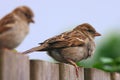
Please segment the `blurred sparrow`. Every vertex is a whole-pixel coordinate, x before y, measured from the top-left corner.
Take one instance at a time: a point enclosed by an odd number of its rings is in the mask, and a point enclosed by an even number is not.
[[[31,9],[26,6],[21,6],[19,7],[18,7],[12,11],[12,12],[8,14],[0,20],[0,48],[9,49],[13,49],[17,47],[24,39],[28,33],[29,31],[29,23],[34,22],[32,18],[34,17],[32,16],[34,16],[32,11],[31,10]]]
[[[78,26],[71,31],[69,32],[65,32],[59,35],[54,37],[47,40],[42,43],[40,43],[41,45],[37,47],[35,47],[31,49],[24,52],[23,53],[25,54],[36,51],[48,51],[48,54],[56,60],[60,62],[66,63],[70,63],[70,64],[74,65],[78,73],[78,69],[77,66],[75,62],[82,61],[80,60],[85,59],[87,58],[93,54],[95,49],[94,37],[102,35],[100,33],[96,32],[96,31],[90,24],[86,23],[85,23],[83,24],[82,24]]]

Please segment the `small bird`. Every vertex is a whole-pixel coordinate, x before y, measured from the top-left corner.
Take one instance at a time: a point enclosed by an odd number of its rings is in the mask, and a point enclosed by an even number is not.
[[[27,54],[35,51],[48,51],[48,55],[49,55],[55,59],[56,60],[60,62],[67,63],[69,63],[75,66],[77,74],[76,72],[77,76],[78,74],[78,65],[77,67],[76,62],[83,60],[81,59],[86,59],[91,56],[94,52],[95,48],[95,44],[94,39],[96,36],[101,36],[101,34],[97,32],[96,31],[91,25],[87,23],[82,23],[84,24],[79,25],[71,31],[62,33],[61,34],[46,40],[42,43],[40,43],[40,46],[35,47],[24,52],[23,53],[23,54]]]
[[[6,49],[11,50],[17,47],[24,39],[28,33],[29,31],[29,25],[31,22],[34,23],[33,16],[34,18],[34,15],[32,11],[29,7],[25,6],[22,6],[18,7],[12,11],[12,12],[8,14],[0,20],[0,49]]]

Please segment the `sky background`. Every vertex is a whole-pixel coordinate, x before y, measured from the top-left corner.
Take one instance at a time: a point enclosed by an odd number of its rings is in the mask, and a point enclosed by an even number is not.
[[[4,0],[0,2],[0,18],[1,18],[10,12],[14,9],[19,6],[25,5],[29,7],[33,10],[35,17],[34,16],[35,24],[30,24],[30,32],[29,34],[22,43],[21,45],[16,48],[19,52],[21,52],[31,48],[38,45],[38,43],[42,42],[47,39],[54,36],[59,34],[63,32],[71,29],[80,24],[84,23],[88,23],[95,27],[96,30],[104,36],[105,34],[111,30],[116,29],[118,29],[120,26],[120,0],[80,0]],[[47,52],[36,52],[31,54],[30,55],[30,59],[38,59],[47,60],[51,59],[48,55],[44,54]],[[103,37],[98,37],[100,38],[95,39],[99,42],[99,40]]]

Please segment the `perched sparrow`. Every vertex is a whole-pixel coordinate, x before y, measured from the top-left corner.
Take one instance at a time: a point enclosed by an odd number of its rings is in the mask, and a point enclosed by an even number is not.
[[[36,51],[48,51],[48,54],[56,60],[60,62],[67,63],[69,63],[75,66],[75,67],[78,72],[77,66],[75,62],[77,62],[83,59],[85,59],[92,55],[94,52],[95,48],[94,37],[102,35],[97,32],[96,31],[90,24],[86,23],[85,23],[83,24],[82,24],[78,26],[71,31],[69,32],[65,32],[59,35],[54,37],[47,40],[42,43],[40,43],[41,45],[37,47],[35,47],[31,49],[24,52],[23,53],[25,54]]]
[[[28,33],[29,31],[29,23],[34,22],[32,18],[34,17],[32,16],[34,16],[32,11],[31,10],[31,9],[26,6],[22,6],[18,7],[12,11],[12,12],[8,14],[0,20],[0,48],[11,49],[15,48],[21,43]]]

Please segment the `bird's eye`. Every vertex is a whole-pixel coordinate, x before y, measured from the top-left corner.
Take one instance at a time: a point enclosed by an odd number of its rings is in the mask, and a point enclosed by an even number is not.
[[[91,30],[87,30],[88,32],[93,33],[95,33]]]
[[[23,14],[28,18],[31,18],[31,16],[26,13]]]

